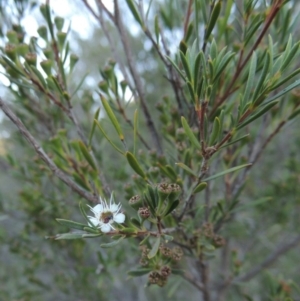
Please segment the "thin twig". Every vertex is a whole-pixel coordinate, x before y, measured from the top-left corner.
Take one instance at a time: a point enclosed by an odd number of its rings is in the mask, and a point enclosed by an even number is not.
[[[234,279],[234,282],[245,282],[250,280],[258,274],[264,269],[270,266],[281,256],[293,248],[297,246],[300,242],[300,235],[298,235],[291,241],[290,242],[283,245],[278,248],[268,256],[259,264],[248,272]]]
[[[74,191],[78,193],[82,197],[89,201],[97,203],[98,202],[98,198],[90,193],[84,190],[80,187],[68,176],[56,166],[56,165],[45,152],[35,139],[27,129],[19,118],[15,114],[5,103],[0,97],[0,106],[2,110],[5,114],[17,127],[20,131],[23,136],[24,136],[34,149],[40,159],[42,159],[51,170],[54,174],[56,176]]]
[[[128,38],[124,29],[125,28],[122,22],[119,9],[118,0],[114,0],[115,12],[115,24],[118,30],[124,50],[129,68],[135,84],[138,95],[140,99],[142,110],[146,119],[146,123],[149,129],[155,145],[157,149],[159,154],[163,154],[163,151],[159,135],[155,127],[154,122],[147,106],[141,80],[139,74],[138,74],[135,66],[131,49],[129,46],[129,42]]]

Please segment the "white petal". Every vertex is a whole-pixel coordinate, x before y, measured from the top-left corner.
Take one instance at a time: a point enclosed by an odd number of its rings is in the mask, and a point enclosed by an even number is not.
[[[115,219],[113,220],[117,223],[123,223],[125,220],[125,215],[122,213],[118,213],[120,214],[116,214],[113,219]]]
[[[117,206],[119,205],[114,204],[110,204],[110,210],[113,212],[117,212],[119,207]]]
[[[110,232],[111,228],[110,224],[102,224],[101,227],[101,231],[104,233],[106,233]]]
[[[99,220],[97,218],[88,216],[89,219],[91,223],[95,226],[97,226],[99,224]]]
[[[97,204],[96,206],[92,208],[92,211],[96,214],[98,214],[102,212],[103,210],[103,205],[101,204]]]

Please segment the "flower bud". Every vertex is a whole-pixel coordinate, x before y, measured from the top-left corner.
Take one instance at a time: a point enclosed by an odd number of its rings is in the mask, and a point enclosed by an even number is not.
[[[141,208],[142,204],[143,204],[141,196],[137,195],[136,195],[132,197],[131,197],[129,201],[129,205],[133,207],[134,209],[139,210],[137,209]]]
[[[166,200],[169,196],[171,194],[172,190],[168,183],[161,183],[157,185],[157,189],[160,200],[162,201]]]
[[[47,27],[45,26],[40,26],[37,30],[38,33],[40,37],[46,41],[48,40],[47,31]]]
[[[40,64],[45,73],[49,76],[51,75],[52,61],[50,60],[43,60]]]
[[[59,18],[58,16],[54,18],[54,20],[57,30],[60,31],[62,30],[64,23],[64,18],[60,17]]]
[[[6,45],[4,50],[6,55],[13,61],[15,61],[17,56],[17,53],[16,46],[15,46],[11,44],[8,44]]]
[[[77,55],[75,54],[71,54],[70,57],[70,70],[73,70],[74,66],[75,66],[79,59]]]
[[[170,184],[169,185],[169,186],[171,190],[171,192],[169,196],[169,201],[173,202],[174,201],[177,199],[180,194],[182,190],[180,186],[178,184],[174,183]]]
[[[141,217],[141,218],[145,219],[149,218],[151,214],[149,208],[145,207],[141,207],[140,209],[139,207],[138,213]]]
[[[25,56],[29,51],[29,46],[26,44],[22,43],[22,44],[17,45],[17,53],[22,56],[25,57]]]
[[[9,43],[14,44],[18,44],[19,42],[18,35],[16,31],[11,30],[7,32],[6,35],[9,41]]]
[[[43,50],[43,52],[46,58],[52,60],[53,58],[53,51],[49,48],[47,48]]]
[[[183,255],[183,252],[181,248],[179,247],[174,247],[172,250],[172,259],[176,261],[180,261]]]
[[[36,66],[37,58],[37,57],[36,53],[27,53],[25,56],[25,58],[26,62],[30,65],[32,65]]]
[[[160,273],[162,277],[167,278],[169,275],[170,277],[171,272],[171,268],[168,266],[163,266],[160,271]]]
[[[98,85],[99,89],[103,92],[107,94],[108,94],[108,86],[107,81],[103,80],[99,82]]]
[[[66,40],[67,34],[68,33],[62,32],[61,31],[57,33],[57,37],[58,43],[60,48],[63,48],[64,45]]]

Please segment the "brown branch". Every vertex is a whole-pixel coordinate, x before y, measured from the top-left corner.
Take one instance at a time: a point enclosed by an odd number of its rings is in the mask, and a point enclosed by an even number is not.
[[[98,198],[90,193],[86,191],[76,184],[71,178],[58,168],[48,155],[45,152],[35,139],[27,129],[19,118],[15,114],[5,103],[0,97],[0,106],[2,110],[5,114],[17,127],[21,133],[31,145],[41,160],[43,160],[50,169],[54,174],[56,176],[74,191],[78,193],[82,197],[89,201],[97,203],[98,202]]]
[[[293,248],[297,246],[300,242],[300,234],[293,239],[293,240],[286,244],[281,246],[278,248],[268,256],[259,264],[248,272],[234,279],[234,282],[245,282],[250,280],[258,274],[264,269],[270,266],[281,256]]]
[[[188,6],[185,18],[184,25],[184,37],[186,36],[189,23],[189,21],[192,11],[192,3],[194,2],[193,0],[189,0]]]

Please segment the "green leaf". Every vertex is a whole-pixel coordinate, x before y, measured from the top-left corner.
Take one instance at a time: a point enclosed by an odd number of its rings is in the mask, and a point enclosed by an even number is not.
[[[262,72],[260,78],[253,94],[253,104],[255,104],[255,101],[260,92],[264,82],[267,76],[271,62],[271,58],[270,53],[271,52],[267,51],[266,57],[264,60],[264,64]]]
[[[228,143],[220,147],[220,149],[227,147],[233,144],[243,140],[249,137],[251,135],[247,134],[243,136],[231,141]]]
[[[96,125],[95,119],[96,120],[98,120],[100,111],[100,106],[96,111],[94,117],[94,119],[91,131],[89,136],[88,145],[90,148],[92,141],[92,137],[93,139],[94,132]]]
[[[291,90],[300,85],[300,79],[298,80],[295,81],[295,82],[284,89],[277,94],[269,98],[265,101],[263,105],[266,105],[275,99],[276,99],[284,95]]]
[[[172,59],[168,56],[165,57],[168,59],[168,60],[176,70],[183,80],[186,81],[186,77],[184,73],[183,73]]]
[[[261,198],[257,200],[253,201],[249,201],[248,203],[235,208],[230,212],[236,212],[245,210],[245,209],[257,206],[273,199],[272,197],[265,197]]]
[[[170,202],[169,200],[168,204],[165,209],[162,215],[163,216],[165,217],[166,216],[170,214],[171,212],[177,208],[179,204],[179,200],[177,200]]]
[[[55,240],[62,240],[66,239],[67,240],[78,239],[82,239],[83,237],[83,233],[74,232],[72,233],[67,233],[59,234],[55,235]]]
[[[34,74],[45,90],[47,89],[47,84],[45,80],[45,79],[41,73],[35,66],[31,65],[25,64],[28,65],[28,69],[29,67]]]
[[[133,0],[126,0],[126,2],[128,6],[136,21],[143,27],[143,22],[138,10]]]
[[[198,184],[193,191],[192,195],[193,194],[195,194],[200,192],[206,188],[207,187],[207,183],[206,182],[202,182]]]
[[[15,63],[8,58],[4,56],[2,56],[2,57],[7,65],[20,75],[23,76],[24,76],[24,74],[22,70],[17,67]]]
[[[190,174],[196,177],[197,177],[196,171],[195,173],[193,170],[183,163],[179,162],[181,163],[175,163],[175,164],[183,169]]]
[[[125,237],[126,236],[122,236],[117,240],[115,240],[111,242],[107,243],[100,244],[100,247],[103,248],[110,248],[115,246],[121,242]]]
[[[97,120],[94,120],[94,121],[104,136],[114,149],[116,150],[123,155],[124,155],[124,152],[117,147],[111,140],[107,135],[104,130],[100,124]]]
[[[244,110],[247,102],[248,103],[250,100],[250,93],[254,85],[256,68],[257,62],[257,56],[255,52],[253,52],[252,57],[250,63],[250,67],[249,71],[248,78],[245,90],[241,104],[242,112],[244,112]]]
[[[133,270],[128,272],[127,274],[132,277],[137,277],[142,276],[146,274],[147,274],[152,271],[152,268],[143,268],[141,269]]]
[[[203,181],[209,181],[217,178],[229,173],[234,172],[243,168],[248,167],[252,165],[252,163],[248,163],[250,164],[245,164],[231,168],[219,173],[207,178],[203,179]]]
[[[200,142],[197,139],[192,131],[192,130],[189,126],[185,118],[182,115],[181,119],[182,125],[186,134],[188,137],[193,146],[198,149],[202,149],[201,148]]]
[[[206,29],[205,35],[205,39],[206,41],[209,37],[218,19],[221,9],[221,1],[219,0],[214,7],[212,12],[211,15],[209,22]]]
[[[84,230],[84,228],[88,225],[80,223],[69,220],[61,219],[57,218],[56,221],[62,225],[72,229]]]
[[[241,124],[239,124],[236,128],[236,130],[238,130],[242,128],[248,124],[255,120],[267,112],[280,101],[278,100],[276,100],[271,102],[266,105],[263,105],[263,108],[259,111],[253,115],[252,115]]]
[[[143,178],[145,179],[147,178],[145,173],[138,162],[136,158],[133,154],[128,151],[127,151],[125,155],[129,164],[135,172]]]
[[[220,132],[221,127],[220,120],[218,117],[215,117],[215,118],[212,131],[209,142],[209,145],[213,145],[218,137]]]
[[[94,161],[85,144],[80,140],[79,139],[78,144],[80,149],[84,157],[92,168],[95,170],[97,170],[97,167]]]
[[[181,61],[185,71],[187,77],[190,82],[192,82],[192,77],[190,67],[186,58],[183,52],[181,51],[180,50],[180,55]]]
[[[120,139],[123,143],[124,140],[124,137],[122,131],[122,130],[115,115],[112,110],[104,96],[101,94],[99,94],[104,108],[109,118],[116,130],[118,134]]]
[[[85,219],[87,221],[88,225],[92,225],[93,227],[93,225],[90,221],[90,220],[87,215],[85,211],[84,206],[82,202],[81,203],[80,201],[79,206],[81,213]]]
[[[82,238],[92,238],[96,237],[103,236],[103,233],[96,233],[98,234],[94,233],[96,234],[84,234],[83,233]]]
[[[147,258],[148,257],[150,259],[154,257],[155,257],[155,256],[157,253],[159,249],[161,238],[159,235],[156,239],[156,240],[152,248],[148,254]]]

